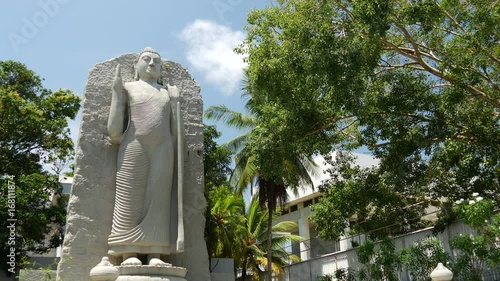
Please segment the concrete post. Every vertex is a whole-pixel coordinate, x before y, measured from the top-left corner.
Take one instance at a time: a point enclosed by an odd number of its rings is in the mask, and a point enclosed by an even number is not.
[[[431,272],[430,276],[433,281],[451,281],[453,277],[453,275],[452,271],[445,267],[442,263],[438,263],[438,266]]]
[[[303,261],[305,260],[309,260],[311,257],[311,246],[310,235],[309,222],[307,218],[301,218],[298,220],[299,236],[302,236],[305,240],[301,242],[300,243],[300,257]]]

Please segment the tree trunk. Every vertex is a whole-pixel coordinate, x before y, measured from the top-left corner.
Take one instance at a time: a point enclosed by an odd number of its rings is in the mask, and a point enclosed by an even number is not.
[[[242,266],[242,271],[241,280],[244,281],[245,281],[246,277],[247,265],[247,257],[245,256]]]
[[[272,232],[272,224],[273,212],[274,212],[273,208],[268,208],[268,234],[267,241],[268,239],[267,252],[268,268],[267,266],[268,276],[267,281],[272,281]]]

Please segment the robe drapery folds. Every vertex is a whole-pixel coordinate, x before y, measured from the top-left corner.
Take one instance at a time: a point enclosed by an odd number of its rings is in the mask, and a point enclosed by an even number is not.
[[[184,157],[183,138],[184,132],[179,103],[173,104],[166,91],[155,91],[147,101],[128,105],[128,117],[127,128],[123,134],[118,153],[116,179],[116,190],[112,230],[108,240],[109,249],[108,254],[119,255],[126,253],[149,254],[157,254],[166,255],[184,251],[184,230],[182,214],[182,190]]]

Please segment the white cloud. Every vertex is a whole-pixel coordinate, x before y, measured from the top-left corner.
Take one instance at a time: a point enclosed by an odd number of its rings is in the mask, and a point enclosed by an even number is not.
[[[238,46],[243,40],[245,36],[244,32],[231,30],[229,27],[206,20],[195,20],[184,28],[180,35],[181,40],[187,44],[187,58],[194,70],[203,73],[205,79],[209,82],[217,86],[223,94],[230,95],[241,88],[241,80],[243,76],[243,69],[246,65],[243,61],[243,56],[234,53],[234,48]]]

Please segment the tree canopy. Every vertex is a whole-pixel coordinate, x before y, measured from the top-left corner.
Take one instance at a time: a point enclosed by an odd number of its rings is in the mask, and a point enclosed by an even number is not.
[[[216,187],[227,183],[228,177],[232,171],[230,167],[231,163],[231,157],[232,153],[230,150],[223,146],[218,145],[215,140],[220,137],[220,133],[215,126],[205,126],[204,131],[204,153],[203,157],[204,169],[205,189],[208,190],[215,186]]]
[[[322,236],[333,239],[341,233],[349,218],[356,214],[360,215],[357,221],[373,227],[413,219],[403,208],[414,205],[420,215],[429,203],[441,207],[444,197],[450,202],[476,192],[499,199],[500,153],[500,93],[499,80],[500,54],[500,7],[496,1],[482,0],[416,0],[278,0],[274,6],[252,11],[248,17],[248,36],[238,51],[246,55],[249,65],[246,71],[249,88],[253,89],[258,100],[265,101],[257,109],[267,122],[258,128],[264,137],[254,144],[258,151],[272,150],[271,144],[277,144],[290,155],[326,154],[334,150],[366,149],[381,161],[379,166],[369,170],[343,169],[347,173],[338,177],[339,171],[335,171],[330,182],[324,187],[325,197],[322,204],[328,212],[316,213],[327,222],[338,222],[336,230],[321,231],[329,226],[318,220],[317,225]],[[342,202],[346,210],[331,202]]]
[[[245,171],[240,171],[235,174],[229,167],[232,153],[226,146],[234,148],[239,147],[238,140],[245,139],[245,134],[239,137],[228,145],[219,146],[214,140],[221,135],[214,126],[206,126],[204,132],[204,145],[205,187],[208,202],[206,213],[205,239],[209,256],[217,258],[233,258],[235,262],[235,268],[242,268],[242,274],[246,275],[247,269],[251,269],[255,275],[262,271],[261,267],[269,264],[266,255],[267,248],[272,248],[272,271],[282,274],[282,267],[288,259],[297,260],[297,257],[285,252],[281,247],[288,241],[299,241],[300,236],[277,234],[276,232],[288,230],[297,226],[290,222],[283,222],[268,229],[269,210],[261,207],[256,197],[253,198],[246,212],[242,189],[230,186],[228,179],[229,174],[232,174],[234,179],[239,178],[234,182],[245,182],[240,176]],[[231,120],[246,118],[253,118],[232,111],[222,106],[216,106],[207,110],[208,115],[214,114],[227,117]],[[251,163],[246,163],[243,159],[239,159],[236,169],[242,170],[246,166],[251,166]],[[271,241],[266,240],[269,232],[271,232]],[[272,247],[266,247],[269,242]],[[253,179],[254,174],[248,176]]]
[[[75,117],[80,107],[80,98],[68,90],[58,90],[54,92],[43,87],[41,78],[21,63],[12,61],[0,61],[0,183],[2,196],[0,202],[2,209],[0,213],[1,227],[6,230],[10,219],[15,219],[15,239],[9,241],[10,233],[2,230],[0,237],[2,243],[0,260],[5,261],[6,256],[15,248],[17,266],[22,266],[21,261],[26,251],[41,253],[58,246],[62,241],[62,228],[65,222],[65,206],[60,197],[61,188],[57,175],[44,169],[44,165],[56,164],[70,156],[73,150],[73,143],[69,134],[67,119]],[[2,268],[7,270],[7,263],[2,261]],[[15,244],[9,243],[14,240]]]
[[[226,200],[230,203],[217,203],[219,197],[223,197],[227,195],[224,191],[228,185],[228,177],[231,172],[230,166],[231,162],[231,151],[224,147],[218,145],[215,141],[220,135],[215,126],[205,126],[204,131],[204,152],[203,156],[204,170],[204,177],[205,181],[204,192],[207,202],[207,207],[205,211],[205,239],[207,247],[207,251],[210,258],[215,257],[224,257],[229,250],[227,245],[232,245],[226,243],[231,232],[226,232],[227,228],[221,223],[221,217],[235,215],[232,212],[234,208],[239,202],[236,198],[232,197]]]
[[[205,116],[217,120],[223,119],[227,125],[240,129],[251,129],[225,144],[236,152],[235,159],[236,166],[231,177],[240,192],[249,186],[252,188],[255,182],[258,189],[257,194],[258,201],[261,207],[266,206],[268,210],[267,231],[267,269],[268,279],[272,278],[273,255],[275,250],[272,246],[272,228],[273,218],[278,205],[284,205],[288,198],[287,190],[297,193],[300,184],[313,186],[310,174],[314,172],[314,164],[311,158],[301,155],[289,154],[280,143],[272,143],[271,131],[260,130],[270,121],[261,110],[265,105],[265,99],[251,88],[246,88],[242,96],[248,98],[245,106],[250,115],[248,115],[233,111],[222,105],[218,106],[213,106],[207,109]],[[266,150],[260,145],[264,143],[268,145]]]

